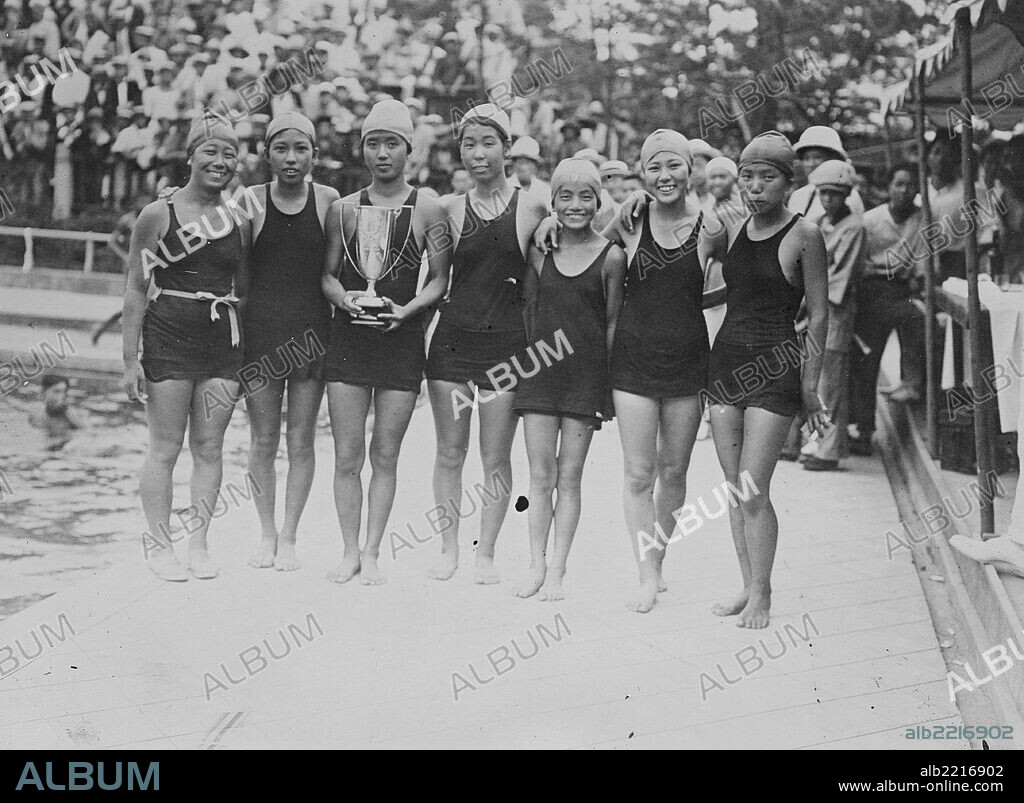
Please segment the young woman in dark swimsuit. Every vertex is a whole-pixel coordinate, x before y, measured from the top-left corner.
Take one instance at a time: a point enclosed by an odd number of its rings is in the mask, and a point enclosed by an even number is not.
[[[217,503],[222,476],[223,438],[239,392],[237,373],[242,364],[243,347],[237,309],[247,293],[250,228],[248,220],[222,201],[221,192],[235,173],[239,143],[232,128],[218,120],[196,119],[187,138],[189,183],[172,197],[159,200],[143,208],[131,237],[128,284],[125,295],[123,322],[124,387],[130,400],[146,402],[149,444],[140,482],[140,493],[152,543],[143,538],[148,567],[166,581],[215,578],[219,570],[208,554],[207,529]],[[171,548],[169,523],[172,506],[172,474],[188,427],[192,460],[191,509],[201,525],[189,535],[187,573]],[[230,394],[232,403],[209,408],[207,396]],[[154,271],[157,296],[147,305],[146,299],[150,270]],[[140,332],[144,351],[139,359]]]
[[[741,491],[739,504],[729,507],[731,529],[743,579],[743,589],[738,596],[712,608],[716,616],[738,615],[737,627],[767,628],[771,594],[770,578],[778,535],[778,522],[770,497],[770,483],[792,420],[803,404],[809,426],[822,436],[831,422],[817,393],[828,323],[828,284],[826,251],[820,229],[785,209],[785,197],[792,180],[794,152],[787,138],[775,131],[759,135],[745,148],[740,159],[738,184],[752,216],[739,225],[715,230],[700,242],[702,264],[711,258],[721,258],[727,291],[727,312],[711,353],[708,384],[714,442],[726,480]],[[804,297],[809,317],[808,337],[820,347],[802,350],[795,331],[794,319]]]
[[[458,534],[463,502],[462,471],[468,449],[475,386],[480,409],[480,449],[485,478],[484,489],[492,501],[481,508],[481,530],[476,549],[475,582],[488,584],[501,581],[494,567],[495,543],[507,511],[512,484],[510,454],[518,420],[513,411],[516,384],[527,345],[523,315],[523,284],[527,269],[525,257],[531,235],[547,213],[546,199],[522,193],[511,185],[503,172],[510,148],[510,123],[507,115],[491,103],[471,109],[459,123],[458,140],[463,164],[475,183],[469,193],[442,198],[450,226],[453,250],[449,299],[438,320],[430,341],[426,371],[437,436],[434,482],[435,504],[444,509],[441,562],[429,573],[435,579],[448,580],[458,568]]]
[[[239,376],[246,395],[251,434],[248,469],[263,492],[254,496],[262,530],[259,550],[249,560],[250,566],[290,571],[301,566],[296,554],[297,527],[312,485],[315,466],[314,436],[323,390],[322,369],[329,336],[330,306],[321,291],[321,274],[325,248],[324,225],[329,205],[340,197],[335,189],[307,181],[317,154],[313,122],[301,114],[289,112],[277,116],[268,126],[264,151],[275,180],[252,189],[258,208],[252,223],[251,282],[243,320],[245,335],[245,362]],[[280,531],[276,525],[276,459],[281,435],[283,399],[288,392],[286,440],[288,459],[284,521]]]
[[[378,567],[379,548],[395,496],[399,450],[412,415],[423,379],[425,320],[445,292],[450,258],[447,220],[439,202],[409,186],[404,177],[405,162],[410,151],[413,128],[408,106],[392,99],[376,103],[362,124],[363,158],[373,177],[370,186],[333,204],[329,211],[322,291],[336,307],[324,369],[336,452],[334,494],[344,545],[341,563],[327,575],[333,582],[346,583],[358,573],[362,584],[379,585],[386,582]],[[386,327],[354,323],[354,317],[365,312],[356,302],[367,294],[368,283],[348,257],[359,259],[360,243],[356,225],[356,206],[373,206],[399,210],[382,257],[385,272],[375,284],[375,292],[389,306],[378,315]],[[362,550],[359,544],[363,491],[360,475],[366,456],[365,429],[371,402],[374,408],[373,433],[369,448],[372,475],[368,491],[367,536]],[[423,254],[427,260],[427,279],[423,288],[417,292]]]
[[[568,557],[581,512],[581,479],[593,433],[612,415],[607,363],[621,304],[626,265],[622,250],[591,227],[600,205],[601,181],[598,171],[589,160],[567,158],[556,167],[551,179],[553,209],[562,226],[559,250],[545,255],[531,247],[526,285],[528,337],[532,351],[516,395],[514,410],[523,417],[526,445],[530,466],[529,524],[531,553],[530,574],[516,595],[554,601],[565,598],[562,584]],[[572,351],[556,362],[547,355],[561,352],[561,339]],[[549,566],[548,539],[554,522],[554,542]]]
[[[616,330],[611,367],[611,379],[624,456],[624,504],[627,532],[638,559],[640,590],[627,607],[639,613],[652,609],[659,591],[664,589],[661,566],[676,524],[673,512],[685,504],[687,471],[701,417],[700,392],[705,388],[709,345],[702,307],[704,275],[695,245],[704,219],[698,206],[686,198],[692,158],[686,138],[676,131],[658,129],[646,139],[641,152],[642,177],[654,201],[642,213],[639,223],[629,232],[616,217],[605,234],[625,245],[629,259],[623,308]]]

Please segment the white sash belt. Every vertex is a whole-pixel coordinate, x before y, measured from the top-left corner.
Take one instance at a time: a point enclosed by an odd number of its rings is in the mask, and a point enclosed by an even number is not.
[[[220,314],[218,310],[218,305],[222,304],[226,306],[229,320],[233,347],[237,347],[240,341],[240,333],[236,311],[234,304],[239,303],[239,299],[232,294],[220,296],[207,292],[189,292],[170,289],[158,288],[154,299],[162,294],[178,297],[211,302],[211,312],[210,317],[212,321],[220,320]]]

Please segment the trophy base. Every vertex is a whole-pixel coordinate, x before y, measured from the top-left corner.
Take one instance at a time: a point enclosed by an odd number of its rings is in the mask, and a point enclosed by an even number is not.
[[[361,325],[385,327],[389,324],[389,321],[380,320],[377,316],[380,313],[390,311],[390,306],[384,299],[374,296],[363,296],[356,299],[354,303],[364,310],[364,314],[353,317],[353,323]]]
[[[358,325],[371,326],[379,328],[385,328],[390,322],[381,320],[371,315],[367,315],[365,316],[355,316],[350,320],[353,324]]]

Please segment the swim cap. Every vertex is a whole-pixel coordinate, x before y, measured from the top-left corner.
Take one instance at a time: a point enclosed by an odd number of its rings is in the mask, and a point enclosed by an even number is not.
[[[601,180],[597,168],[588,160],[580,158],[569,158],[561,161],[551,175],[550,182],[553,199],[561,186],[567,183],[578,182],[590,187],[594,191],[600,209],[601,195]]]
[[[685,136],[676,131],[667,129],[657,129],[649,135],[643,144],[641,151],[641,166],[645,167],[652,158],[659,153],[666,152],[675,154],[684,159],[690,169],[692,169],[693,157],[688,141]]]
[[[189,158],[196,149],[208,140],[215,139],[225,141],[237,149],[239,144],[237,136],[232,125],[222,118],[206,115],[196,118],[189,131],[186,141],[186,153]]]
[[[511,138],[511,123],[508,114],[492,103],[485,103],[472,108],[460,121],[458,127],[458,135],[459,139],[468,125],[476,123],[490,126],[498,131],[507,143]]]
[[[264,143],[269,146],[274,136],[287,129],[294,129],[307,136],[315,148],[316,138],[315,128],[311,120],[301,113],[290,111],[276,116],[268,125]]]
[[[381,131],[395,134],[403,139],[411,150],[412,146],[413,126],[409,108],[403,103],[394,99],[385,99],[374,104],[361,126],[360,137],[361,143],[370,132]]]
[[[754,138],[743,150],[739,164],[739,170],[751,164],[767,164],[777,168],[787,176],[792,177],[795,154],[793,147],[785,136],[778,131],[773,130],[763,133]]]

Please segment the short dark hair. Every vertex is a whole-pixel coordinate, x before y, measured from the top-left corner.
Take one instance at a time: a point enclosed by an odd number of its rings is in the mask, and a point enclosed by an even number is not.
[[[890,185],[898,172],[907,172],[911,175],[912,179],[916,185],[919,181],[919,169],[917,164],[909,161],[902,161],[895,164],[887,171],[886,178],[886,186]]]

